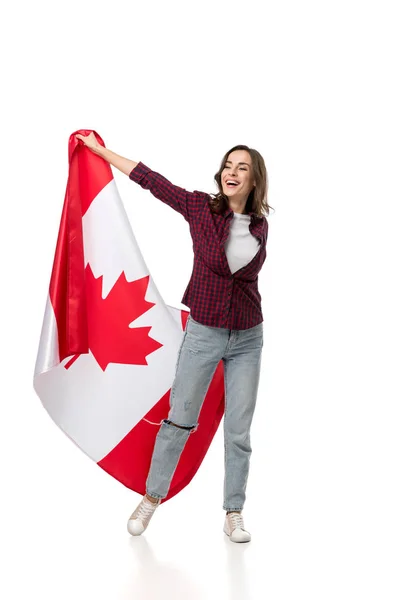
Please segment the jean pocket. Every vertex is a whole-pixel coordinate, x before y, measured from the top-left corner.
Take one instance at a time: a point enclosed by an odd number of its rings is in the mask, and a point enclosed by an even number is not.
[[[190,319],[190,313],[187,318],[184,331],[186,332],[187,331]]]

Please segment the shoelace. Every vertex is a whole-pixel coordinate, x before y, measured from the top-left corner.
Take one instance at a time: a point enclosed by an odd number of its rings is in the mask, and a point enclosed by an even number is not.
[[[232,526],[232,530],[238,528],[244,529],[244,524],[242,515],[237,513],[228,513],[228,517],[230,521]]]
[[[136,518],[140,520],[145,521],[149,518],[154,511],[154,510],[157,505],[155,502],[154,507],[154,509],[151,502],[150,504],[150,501],[145,502],[142,502],[138,509],[136,516],[133,518]]]

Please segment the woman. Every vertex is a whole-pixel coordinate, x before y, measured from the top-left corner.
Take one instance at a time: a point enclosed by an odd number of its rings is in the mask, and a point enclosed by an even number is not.
[[[225,391],[224,439],[225,451],[224,509],[226,513],[223,531],[235,542],[249,542],[252,536],[245,529],[242,515],[251,454],[250,429],[258,389],[263,341],[263,317],[258,286],[258,274],[265,260],[268,224],[264,213],[270,214],[267,199],[268,179],[264,160],[257,151],[243,145],[236,146],[226,153],[215,176],[219,193],[212,195],[197,191],[189,192],[175,185],[142,163],[133,161],[118,155],[99,144],[93,132],[86,136],[75,134],[87,147],[124,173],[132,180],[180,213],[189,224],[194,250],[193,272],[181,302],[191,308],[177,359],[175,377],[171,390],[169,418],[164,420],[157,435],[144,496],[128,521],[128,531],[133,535],[140,535],[146,529],[155,510],[167,495],[171,480],[188,437],[195,432],[201,407],[216,368],[222,359],[224,367]]]

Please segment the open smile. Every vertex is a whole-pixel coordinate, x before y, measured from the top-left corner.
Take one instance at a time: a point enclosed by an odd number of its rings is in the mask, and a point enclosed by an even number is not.
[[[225,183],[226,186],[230,188],[234,188],[238,186],[239,184],[240,183],[234,180],[226,180]]]

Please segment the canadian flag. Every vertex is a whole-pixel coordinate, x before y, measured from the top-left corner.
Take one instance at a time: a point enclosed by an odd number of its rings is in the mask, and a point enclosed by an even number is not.
[[[157,432],[163,419],[168,416],[170,391],[174,379],[177,357],[189,312],[165,304],[149,272],[136,241],[117,189],[110,165],[75,137],[76,132],[87,136],[91,130],[78,130],[69,137],[69,173],[35,368],[33,386],[43,405],[55,423],[78,447],[108,473],[130,489],[143,494]],[[202,462],[221,420],[224,410],[224,377],[222,361],[217,368],[203,404],[197,430],[190,435],[173,477],[167,499],[171,498],[190,482]],[[99,135],[94,132],[100,144],[105,145]]]

